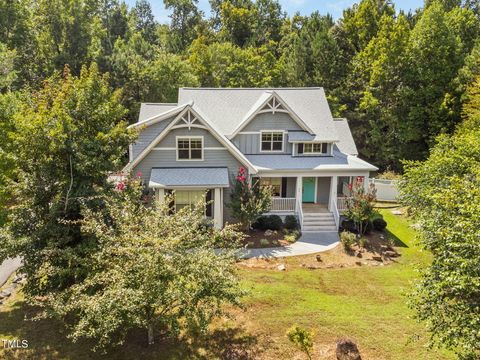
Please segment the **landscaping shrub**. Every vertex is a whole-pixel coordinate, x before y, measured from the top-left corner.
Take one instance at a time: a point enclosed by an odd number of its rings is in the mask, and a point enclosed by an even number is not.
[[[345,231],[356,233],[357,232],[354,221],[349,219],[344,219],[341,224],[341,229]]]
[[[387,227],[387,222],[382,218],[384,217],[378,217],[374,219],[373,218],[372,225],[375,230],[382,231]]]
[[[292,231],[288,230],[284,230],[285,235],[284,238],[287,242],[292,243],[296,242],[300,236],[301,234],[298,230],[294,230]]]
[[[352,246],[355,244],[356,240],[356,235],[353,233],[347,231],[343,231],[340,235],[340,241],[342,244],[345,250],[351,250]]]
[[[366,249],[369,245],[369,240],[367,238],[363,237],[359,240],[359,246],[362,248]]]
[[[262,216],[258,218],[256,222],[252,225],[254,229],[265,230],[279,230],[283,227],[283,223],[281,219],[278,215],[272,215],[268,216]]]
[[[285,221],[284,225],[285,229],[291,230],[295,230],[299,229],[299,224],[296,216],[292,215],[288,215],[285,217]]]
[[[290,341],[307,355],[308,359],[312,359],[311,354],[313,347],[313,339],[314,335],[312,331],[309,331],[297,325],[294,325],[287,331],[286,335]]]

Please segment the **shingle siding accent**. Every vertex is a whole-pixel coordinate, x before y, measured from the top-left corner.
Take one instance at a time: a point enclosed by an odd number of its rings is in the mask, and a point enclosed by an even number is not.
[[[204,147],[220,147],[225,148],[208,130],[196,128],[191,128],[190,130],[187,128],[181,128],[179,129],[175,129],[170,131],[155,147],[176,147],[176,136],[204,136]]]
[[[147,127],[141,128],[137,140],[132,145],[132,156],[133,154],[132,160],[136,158],[170,123],[175,117],[170,118],[160,122]]]
[[[288,114],[284,113],[262,113],[259,114],[247,124],[244,128],[239,131],[244,132],[249,131],[272,130],[279,130],[283,131],[292,130],[303,130]]]

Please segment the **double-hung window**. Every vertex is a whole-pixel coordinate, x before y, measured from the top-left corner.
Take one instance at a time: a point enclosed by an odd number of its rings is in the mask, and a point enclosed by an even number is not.
[[[177,137],[177,160],[203,160],[203,138],[199,137]]]
[[[269,132],[262,132],[261,135],[261,151],[270,152],[282,152],[283,150],[284,139],[283,136],[283,132],[273,132],[267,131]]]

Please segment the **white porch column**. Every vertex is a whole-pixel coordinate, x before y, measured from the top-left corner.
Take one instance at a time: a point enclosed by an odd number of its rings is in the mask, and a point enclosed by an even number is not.
[[[155,197],[156,201],[160,204],[164,202],[165,194],[165,190],[162,188],[158,188],[156,189],[155,190]]]
[[[222,188],[215,188],[214,191],[214,213],[213,211],[214,219],[214,224],[215,228],[221,229],[223,226],[223,199],[222,192],[223,194]]]
[[[298,213],[300,209],[298,209],[298,207],[299,203],[301,207],[302,199],[302,187],[303,179],[301,176],[297,176],[296,181],[296,193],[295,191],[296,205],[295,203],[296,212]]]
[[[334,203],[334,199],[336,199],[337,195],[338,178],[336,175],[331,177],[330,190],[329,207],[329,211],[333,211],[334,210],[332,207]]]

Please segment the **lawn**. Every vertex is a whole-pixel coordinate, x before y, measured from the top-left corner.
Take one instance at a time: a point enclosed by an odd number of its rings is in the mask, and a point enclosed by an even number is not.
[[[383,209],[383,214],[388,223],[388,231],[397,238],[398,250],[402,255],[395,264],[383,266],[367,266],[331,269],[308,270],[298,267],[299,258],[288,258],[283,261],[287,267],[286,271],[241,268],[240,272],[244,285],[250,292],[244,301],[245,310],[229,309],[231,317],[217,321],[208,336],[184,336],[178,340],[160,341],[149,349],[144,346],[144,334],[132,333],[127,344],[106,358],[123,359],[141,358],[152,359],[220,358],[228,352],[248,352],[254,359],[305,359],[303,355],[289,344],[285,334],[286,330],[295,323],[315,331],[315,345],[314,350],[316,359],[335,359],[333,352],[336,338],[347,336],[356,341],[364,359],[452,359],[450,354],[426,350],[426,337],[423,328],[411,318],[412,314],[405,304],[404,296],[416,274],[415,268],[428,262],[430,257],[415,245],[415,232],[404,217],[392,215],[389,209]],[[51,321],[22,321],[32,315],[34,311],[23,303],[20,294],[0,310],[0,339],[28,339],[29,350],[0,350],[0,358],[15,359],[84,359],[105,358],[87,351],[90,344],[72,344],[65,338],[59,325]]]

